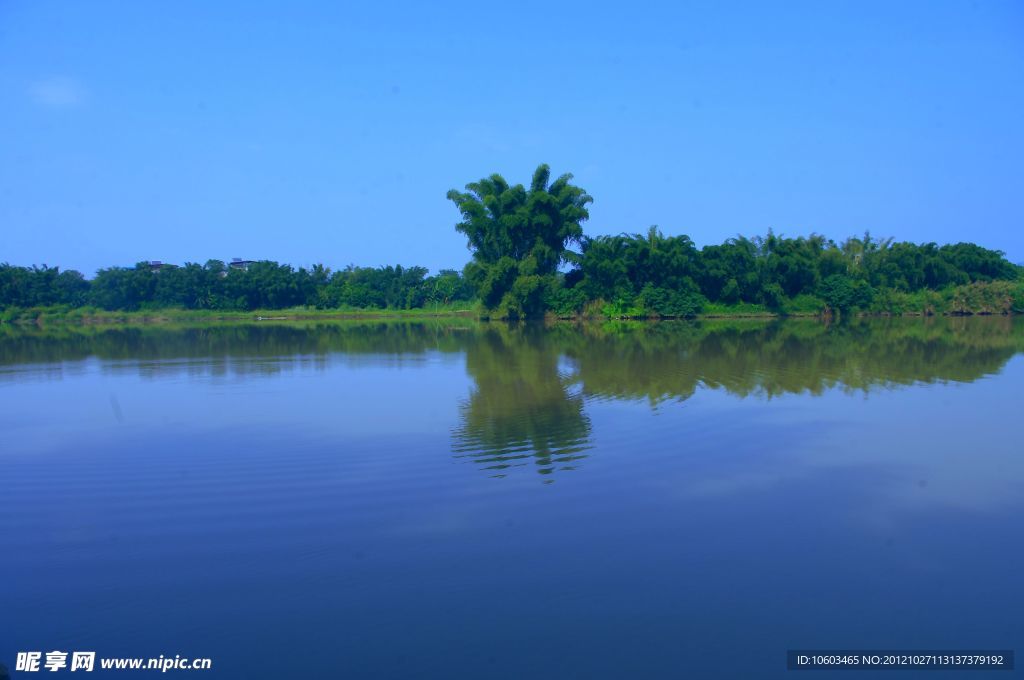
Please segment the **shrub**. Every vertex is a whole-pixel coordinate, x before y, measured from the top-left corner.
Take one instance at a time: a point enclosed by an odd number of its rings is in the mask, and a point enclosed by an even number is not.
[[[647,284],[641,291],[636,300],[636,304],[650,316],[683,318],[696,316],[701,311],[706,300],[701,294],[692,290],[673,290],[657,287]]]

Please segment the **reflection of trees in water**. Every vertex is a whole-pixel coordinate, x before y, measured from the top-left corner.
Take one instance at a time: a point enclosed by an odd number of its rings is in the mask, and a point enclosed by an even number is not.
[[[873,386],[949,380],[970,381],[999,369],[1014,353],[1024,350],[1024,319],[1011,317],[868,319],[830,326],[814,320],[673,322],[570,325],[514,329],[470,322],[437,322],[373,321],[291,324],[213,324],[202,327],[149,326],[112,328],[69,326],[28,329],[0,323],[0,364],[71,362],[89,357],[132,362],[123,369],[167,361],[166,371],[216,371],[228,364],[235,373],[274,373],[291,361],[324,359],[330,355],[396,357],[434,352],[478,351],[486,338],[491,347],[501,343],[510,360],[524,351],[547,355],[552,364],[560,354],[575,358],[586,394],[656,399],[689,397],[699,384],[723,388],[742,396],[759,393],[771,396],[788,392],[819,391],[834,386],[865,390]]]
[[[582,457],[580,451],[589,446],[590,423],[584,411],[584,398],[643,399],[652,402],[689,399],[701,385],[743,397],[808,392],[815,395],[833,387],[856,390],[941,381],[972,381],[999,370],[1011,356],[1024,349],[1024,324],[1003,318],[985,319],[875,319],[831,326],[812,320],[777,322],[634,323],[575,326],[563,324],[548,328],[491,326],[464,337],[467,369],[476,386],[462,409],[462,425],[454,431],[454,447],[457,456],[468,456],[503,476],[509,467],[535,462],[539,471],[548,474]],[[557,367],[561,356],[573,359],[573,376],[560,374]]]
[[[0,324],[0,366],[27,363],[60,367],[59,362],[95,356],[108,361],[102,370],[136,371],[143,375],[194,374],[273,375],[295,366],[329,367],[332,359],[401,363],[405,357],[432,352],[464,352],[474,390],[461,408],[461,423],[452,434],[454,451],[501,475],[516,466],[529,466],[545,474],[574,465],[587,450],[591,427],[584,410],[585,398],[640,399],[653,403],[690,398],[701,385],[743,397],[808,392],[816,395],[830,388],[867,391],[879,387],[948,381],[968,382],[999,371],[1015,353],[1024,351],[1024,319],[1007,317],[982,318],[869,319],[829,325],[813,320],[631,323],[510,327],[498,324],[373,321],[333,323],[218,325],[196,328],[152,327],[104,329],[70,327],[26,330]],[[572,376],[558,372],[561,356],[574,360]],[[423,400],[431,399],[429,384],[425,382]]]
[[[538,473],[550,475],[557,469],[572,469],[589,445],[590,423],[583,411],[583,397],[571,390],[572,377],[560,373],[558,365],[560,352],[553,335],[536,326],[510,328],[495,324],[470,337],[466,349],[466,369],[474,381],[473,391],[461,408],[462,423],[453,433],[453,447],[457,456],[470,458],[497,476],[504,476],[509,468],[533,464]]]
[[[622,324],[591,329],[586,341],[567,351],[579,364],[579,376],[585,395],[615,398],[641,398],[653,401],[690,398],[699,385],[723,389],[740,396],[762,395],[768,397],[801,392],[820,393],[832,387],[866,391],[875,387],[942,381],[972,381],[999,370],[1014,353],[1024,350],[1024,324],[1010,318],[997,317],[984,319],[870,319],[847,324],[828,325],[812,320],[769,323],[639,324]]]
[[[35,363],[73,361],[93,357],[111,361],[126,361],[123,366],[111,365],[104,370],[138,371],[142,374],[205,374],[273,375],[303,362],[324,369],[329,354],[394,356],[422,354],[428,351],[457,352],[461,346],[460,335],[472,329],[471,324],[384,322],[362,322],[339,323],[253,324],[214,324],[196,327],[150,326],[131,327],[63,326],[52,328],[22,328],[0,325],[0,364]]]

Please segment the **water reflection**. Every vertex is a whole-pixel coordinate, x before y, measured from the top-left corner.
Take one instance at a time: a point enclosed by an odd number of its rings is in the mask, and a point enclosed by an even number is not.
[[[584,395],[620,399],[646,399],[654,403],[669,399],[683,400],[692,396],[699,386],[725,390],[740,397],[759,396],[770,398],[788,393],[820,394],[831,387],[868,392],[873,388],[947,381],[969,382],[996,372],[1016,353],[1024,350],[1024,325],[1006,317],[979,319],[874,319],[834,325],[798,320],[772,323],[624,324],[591,328],[564,350],[577,361]]]
[[[538,473],[549,475],[557,469],[568,470],[585,457],[591,426],[584,412],[584,400],[578,389],[573,391],[574,374],[559,371],[560,346],[555,341],[558,336],[535,326],[518,327],[490,326],[471,336],[465,348],[467,370],[474,383],[473,392],[461,408],[462,424],[453,434],[453,448],[457,456],[470,458],[497,476],[505,476],[509,467],[534,464]]]
[[[820,395],[831,389],[863,392],[929,382],[970,382],[999,371],[1013,355],[1024,350],[1024,324],[1018,318],[986,318],[874,319],[830,326],[813,320],[680,322],[513,326],[462,321],[437,323],[382,322],[223,325],[195,328],[174,327],[21,329],[0,325],[0,383],[35,377],[59,379],[83,370],[84,360],[98,357],[100,372],[154,377],[237,376],[270,378],[292,370],[324,371],[334,366],[364,362],[396,368],[416,367],[436,355],[464,365],[473,385],[460,408],[460,422],[451,433],[453,454],[498,477],[517,469],[531,469],[545,476],[578,466],[591,451],[592,428],[586,403],[597,400],[635,400],[657,405],[690,399],[701,389],[720,390],[737,397],[770,399],[786,394]]]
[[[1024,633],[1014,602],[1021,601],[1019,535],[1024,465],[1016,424],[1024,375],[1024,319],[884,319],[830,327],[813,321],[522,326],[492,324],[354,323],[117,329],[18,330],[0,325],[0,462],[5,494],[0,516],[2,619],[19,625],[0,637],[0,659],[11,667],[17,651],[49,645],[125,657],[174,649],[216,659],[218,677],[262,677],[277,672],[251,651],[279,644],[284,630],[299,647],[288,676],[443,677],[456,657],[465,677],[552,677],[663,676],[666,668],[688,668],[698,678],[784,677],[780,654],[793,645],[824,649],[830,645],[1010,648]],[[700,662],[730,645],[744,651]]]
[[[65,326],[54,328],[20,327],[0,324],[0,365],[39,364],[75,361],[95,357],[105,360],[106,366],[148,366],[160,362],[169,371],[188,371],[191,359],[211,371],[226,370],[241,373],[272,373],[285,369],[291,361],[311,357],[324,358],[331,354],[395,356],[421,354],[429,350],[455,352],[461,349],[459,333],[472,327],[451,323],[437,324],[386,322],[361,322],[357,323],[223,324],[195,327],[153,326],[104,328],[93,326]]]

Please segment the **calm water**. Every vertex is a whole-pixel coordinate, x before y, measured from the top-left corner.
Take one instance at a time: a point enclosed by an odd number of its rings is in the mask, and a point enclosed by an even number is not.
[[[209,656],[214,670],[169,675],[226,678],[483,678],[784,677],[787,648],[1015,648],[1024,652],[1024,448],[1022,444],[1024,319],[977,318],[875,321],[828,327],[815,322],[528,327],[405,323],[30,332],[0,328],[0,480],[0,661],[13,671],[16,651],[91,650],[102,656]]]

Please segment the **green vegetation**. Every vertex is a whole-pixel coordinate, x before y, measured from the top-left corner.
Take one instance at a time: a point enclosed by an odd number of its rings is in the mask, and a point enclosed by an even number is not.
[[[128,318],[152,320],[268,315],[286,310],[289,316],[397,313],[436,314],[477,310],[482,317],[514,319],[543,317],[678,318],[699,316],[790,315],[1010,314],[1024,312],[1024,267],[1009,263],[1003,253],[966,242],[941,246],[874,239],[869,233],[837,243],[819,235],[789,238],[770,232],[764,237],[738,237],[699,249],[687,235],[666,236],[653,225],[645,234],[585,237],[582,226],[593,198],[566,174],[551,182],[548,165],[539,166],[529,186],[511,185],[497,173],[447,194],[463,216],[455,228],[466,236],[473,257],[462,272],[446,269],[430,277],[425,267],[350,267],[334,272],[319,264],[308,270],[270,261],[225,264],[219,260],[176,266],[142,262],[131,268],[115,267],[99,270],[91,281],[76,271],[0,264],[0,321],[34,321],[60,318],[81,321]]]
[[[466,194],[452,189],[447,195],[458,207],[464,219],[455,228],[467,236],[474,257],[464,270],[466,278],[474,288],[486,309],[495,311],[499,317],[514,319],[541,316],[546,309],[549,296],[560,287],[557,275],[559,264],[572,261],[567,246],[584,238],[581,223],[590,216],[585,206],[593,200],[583,190],[571,184],[572,175],[563,175],[549,185],[550,169],[546,164],[536,169],[529,190],[520,185],[511,186],[498,173],[468,185]]]
[[[472,303],[454,303],[446,305],[438,304],[427,307],[408,309],[385,309],[342,307],[331,309],[318,309],[304,306],[280,309],[257,309],[248,311],[226,310],[194,310],[175,308],[165,308],[131,311],[116,310],[110,311],[88,306],[82,307],[57,306],[25,308],[12,307],[0,312],[0,323],[33,324],[69,323],[73,324],[110,326],[160,324],[201,324],[215,322],[290,321],[352,319],[380,319],[478,318],[479,306]]]
[[[584,239],[578,267],[563,278],[567,289],[581,288],[581,296],[563,294],[562,299],[583,300],[571,309],[555,309],[560,314],[587,311],[587,300],[603,300],[599,308],[608,317],[687,317],[702,313],[716,315],[771,313],[783,315],[848,315],[857,311],[876,314],[1005,313],[1024,311],[1024,270],[1008,262],[1002,253],[967,243],[949,245],[898,243],[873,239],[870,234],[837,243],[820,236],[786,238],[773,233],[752,239],[740,237],[698,250],[687,236],[666,237],[654,226],[646,233]]]
[[[235,318],[286,314],[293,316],[390,313],[414,310],[419,314],[458,313],[476,308],[474,292],[459,272],[445,270],[428,277],[426,268],[394,266],[375,268],[348,267],[335,273],[319,265],[308,270],[266,261],[247,263],[245,267],[233,267],[214,259],[203,265],[189,263],[181,267],[159,266],[141,262],[131,268],[114,267],[100,270],[91,282],[80,274],[49,267],[18,267],[0,263],[0,320],[9,321],[60,318],[83,321]]]

